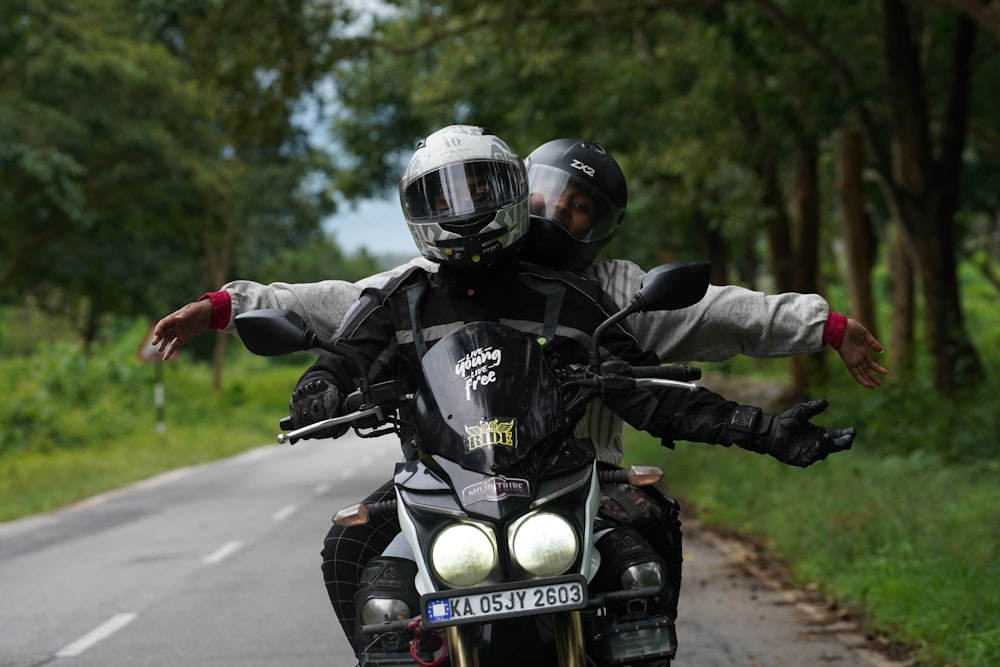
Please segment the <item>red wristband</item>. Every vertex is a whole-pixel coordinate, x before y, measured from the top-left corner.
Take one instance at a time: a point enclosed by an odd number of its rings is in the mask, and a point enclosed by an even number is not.
[[[217,291],[203,294],[198,300],[210,299],[213,310],[209,328],[216,330],[223,329],[228,325],[232,311],[230,295],[225,291]]]
[[[831,311],[829,314],[828,319],[825,325],[823,335],[823,342],[830,345],[835,349],[839,350],[843,342],[846,328],[847,317],[838,313]]]

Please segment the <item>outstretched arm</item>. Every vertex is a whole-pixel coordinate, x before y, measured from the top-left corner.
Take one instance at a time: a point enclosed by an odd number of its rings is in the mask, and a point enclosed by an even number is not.
[[[631,425],[660,438],[665,446],[673,447],[673,440],[684,440],[729,446],[734,444],[743,449],[771,456],[788,465],[806,467],[824,459],[831,454],[850,449],[856,436],[855,428],[831,429],[813,424],[810,420],[826,409],[828,401],[820,400],[797,404],[779,415],[769,414],[757,407],[737,404],[705,389],[692,393],[681,389],[636,390],[630,397],[608,401]]]
[[[323,338],[331,339],[344,315],[365,287],[377,287],[417,265],[433,272],[438,266],[422,258],[417,258],[405,264],[353,283],[340,280],[330,280],[313,283],[291,283],[277,282],[266,285],[252,281],[238,280],[226,284],[219,291],[207,293],[197,301],[188,304],[160,320],[154,327],[152,344],[157,345],[165,360],[175,357],[181,346],[210,329],[215,329],[238,336],[233,320],[240,313],[258,309],[275,308],[290,310],[301,316],[309,328]]]
[[[642,348],[655,351],[663,362],[688,361],[722,361],[739,354],[760,358],[787,357],[818,352],[828,344],[837,349],[847,368],[859,383],[868,388],[879,386],[887,370],[872,360],[872,354],[882,352],[882,346],[861,323],[832,311],[824,298],[816,294],[783,293],[772,295],[735,286],[710,285],[704,298],[695,305],[681,310],[644,313],[629,320]],[[588,269],[587,276],[597,281],[619,306],[627,305],[641,285],[645,273],[636,265],[622,260],[611,260],[596,264]]]
[[[233,320],[240,313],[263,308],[278,308],[290,310],[300,315],[310,329],[327,338],[331,336],[345,313],[361,293],[361,284],[335,280],[301,284],[279,283],[264,284],[241,280],[227,283],[221,290],[204,294],[199,300],[188,304],[160,320],[154,327],[152,344],[158,346],[165,360],[177,357],[180,347],[210,329],[220,330],[237,336]]]

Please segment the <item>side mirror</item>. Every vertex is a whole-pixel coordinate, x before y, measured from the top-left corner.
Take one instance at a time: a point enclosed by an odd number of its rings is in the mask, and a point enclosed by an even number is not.
[[[245,347],[253,353],[262,356],[279,356],[307,350],[313,347],[316,337],[314,333],[308,330],[302,318],[294,312],[278,309],[264,309],[247,312],[237,315],[234,321],[236,328]]]
[[[632,299],[631,303],[597,327],[592,338],[588,364],[596,371],[600,366],[599,344],[600,338],[608,328],[633,313],[666,310],[675,310],[691,306],[703,298],[708,289],[711,270],[711,263],[703,260],[691,260],[668,263],[655,268],[646,274],[641,288]]]
[[[702,260],[691,260],[668,263],[657,267],[648,272],[643,280],[642,287],[633,299],[633,304],[639,312],[681,309],[693,305],[702,299],[706,293],[709,285],[711,270],[710,262]]]

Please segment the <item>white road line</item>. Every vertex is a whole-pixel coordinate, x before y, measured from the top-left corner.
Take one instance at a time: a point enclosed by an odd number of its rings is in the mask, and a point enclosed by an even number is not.
[[[326,483],[321,483],[314,488],[314,495],[322,495],[328,492],[330,488],[330,484]]]
[[[286,519],[297,511],[297,507],[294,505],[288,505],[277,511],[271,517],[276,521],[280,521]]]
[[[232,541],[223,545],[203,558],[203,562],[206,564],[214,564],[223,560],[237,551],[242,546],[242,542],[238,541]]]
[[[354,470],[350,468],[346,468],[341,470],[340,477],[342,479],[348,479],[354,476]]]
[[[59,657],[76,657],[98,642],[106,638],[127,625],[137,617],[136,613],[129,612],[116,614],[90,632],[59,650],[55,655]]]

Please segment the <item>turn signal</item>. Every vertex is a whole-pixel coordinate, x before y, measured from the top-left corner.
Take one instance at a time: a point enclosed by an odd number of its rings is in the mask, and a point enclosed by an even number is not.
[[[336,513],[333,518],[333,523],[342,526],[354,526],[366,524],[369,520],[369,512],[367,508],[364,504],[359,504],[343,508]]]
[[[645,486],[655,484],[661,480],[663,476],[663,471],[659,467],[653,466],[632,465],[628,470],[628,480],[630,485],[637,486]]]

